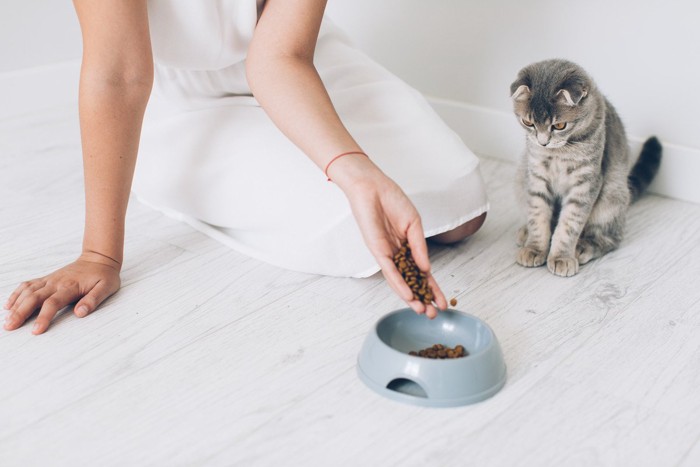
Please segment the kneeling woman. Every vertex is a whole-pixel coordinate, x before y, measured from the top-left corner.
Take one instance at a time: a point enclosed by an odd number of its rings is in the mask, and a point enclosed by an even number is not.
[[[318,274],[364,277],[381,270],[394,291],[416,311],[432,317],[448,304],[431,274],[425,237],[444,242],[459,241],[480,228],[488,207],[477,159],[438,117],[420,94],[352,47],[340,31],[323,18],[326,0],[215,0],[204,2],[174,2],[167,0],[74,0],[83,33],[84,51],[80,85],[80,113],[86,188],[86,222],[82,254],[76,261],[44,277],[23,283],[10,297],[7,305],[12,310],[5,329],[16,329],[39,307],[34,333],[43,333],[58,310],[76,300],[75,315],[85,316],[120,287],[119,274],[123,260],[124,220],[131,188],[143,202],[183,220],[242,253],[285,268]],[[419,268],[427,272],[435,294],[435,304],[425,305],[415,299],[392,262],[392,255],[408,240]]]

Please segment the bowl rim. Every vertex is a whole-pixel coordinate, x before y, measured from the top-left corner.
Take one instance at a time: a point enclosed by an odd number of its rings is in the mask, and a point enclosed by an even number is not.
[[[373,331],[378,340],[383,346],[400,355],[423,362],[432,362],[440,364],[461,364],[478,356],[487,352],[492,345],[497,344],[496,335],[492,328],[482,319],[474,315],[454,309],[450,308],[443,310],[439,310],[438,314],[448,312],[463,315],[476,321],[485,326],[491,335],[491,345],[485,347],[475,353],[471,353],[464,357],[445,359],[434,359],[412,355],[398,350],[388,344],[379,336],[378,329],[379,325],[389,317],[403,312],[410,311],[417,314],[413,309],[408,307],[397,309],[392,311],[383,316],[374,324]]]

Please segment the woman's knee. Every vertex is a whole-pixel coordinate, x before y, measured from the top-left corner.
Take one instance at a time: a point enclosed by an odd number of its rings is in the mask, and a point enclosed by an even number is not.
[[[436,243],[447,244],[455,243],[467,238],[477,232],[484,223],[487,213],[485,212],[479,216],[449,231],[428,238]]]

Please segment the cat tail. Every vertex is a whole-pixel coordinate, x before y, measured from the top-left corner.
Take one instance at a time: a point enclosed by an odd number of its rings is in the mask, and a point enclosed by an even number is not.
[[[638,159],[630,172],[628,179],[628,184],[630,191],[631,198],[630,203],[635,202],[642,195],[654,178],[660,166],[662,155],[662,146],[659,140],[655,137],[650,137],[644,144]]]

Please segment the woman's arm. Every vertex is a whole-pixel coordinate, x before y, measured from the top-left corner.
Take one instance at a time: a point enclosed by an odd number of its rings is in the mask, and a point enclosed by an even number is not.
[[[6,305],[12,312],[6,318],[5,329],[12,330],[20,327],[36,309],[40,309],[33,331],[36,335],[44,332],[58,311],[76,300],[75,315],[82,317],[95,310],[98,305],[120,287],[119,275],[123,258],[124,222],[137,153],[143,116],[153,82],[153,67],[149,33],[146,0],[73,0],[83,34],[83,56],[80,79],[79,104],[86,201],[85,224],[82,254],[76,261],[44,277],[24,282],[11,295]]]
[[[361,151],[360,147],[343,125],[313,64],[314,53],[326,0],[267,0],[249,49],[247,60],[247,74],[250,87],[263,108],[283,133],[303,151],[323,170],[334,156],[349,151]],[[419,215],[410,201],[398,186],[375,166],[371,160],[361,155],[349,155],[336,160],[329,168],[329,176],[344,192],[348,198],[366,244],[378,262],[388,282],[399,296],[420,313],[426,312],[433,318],[437,311],[433,305],[426,306],[413,298],[412,293],[393,264],[392,255],[408,239],[418,266],[429,273],[430,265]],[[430,282],[435,292],[436,302],[441,309],[447,307],[444,296],[431,275]]]
[[[248,52],[246,67],[250,87],[260,103],[283,133],[289,138],[323,170],[334,155],[347,151],[360,151],[361,149],[344,127],[313,64],[314,53],[319,30],[327,0],[267,0]]]
[[[99,255],[120,265],[123,257],[124,222],[137,153],[143,116],[153,83],[153,65],[147,15],[146,0],[74,0],[83,35],[83,58],[80,80],[80,117],[86,193],[86,218],[83,251]]]

